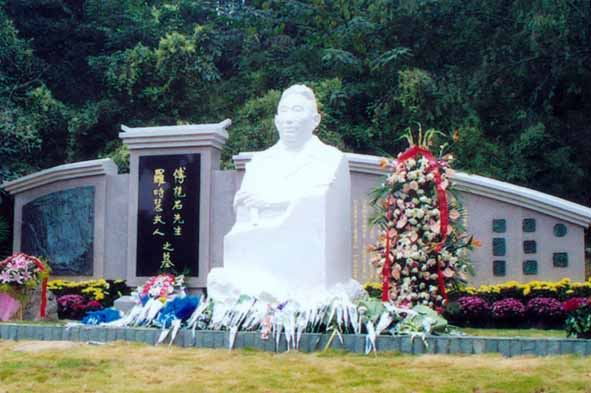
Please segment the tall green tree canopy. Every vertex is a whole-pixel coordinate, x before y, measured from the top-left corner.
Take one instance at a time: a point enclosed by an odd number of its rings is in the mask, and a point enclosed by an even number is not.
[[[404,147],[397,137],[410,125],[420,121],[424,128],[435,127],[461,136],[455,145],[460,169],[516,183],[582,203],[591,205],[591,146],[591,2],[584,0],[403,0],[321,0],[291,1],[269,0],[0,0],[0,176],[8,179],[57,164],[109,155],[123,157],[117,135],[122,123],[132,126],[216,122],[228,117],[234,120],[224,157],[228,165],[231,155],[242,150],[263,149],[275,140],[272,118],[280,91],[292,83],[308,83],[318,92],[324,119],[319,137],[346,150],[371,154],[396,153]]]

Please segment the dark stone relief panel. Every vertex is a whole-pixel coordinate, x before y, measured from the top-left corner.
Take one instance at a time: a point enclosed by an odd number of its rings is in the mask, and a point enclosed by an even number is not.
[[[93,186],[85,186],[52,193],[36,199],[23,206],[22,213],[22,225],[21,250],[28,254],[48,259],[53,275],[74,275],[91,276],[93,273],[94,211],[95,190]]]

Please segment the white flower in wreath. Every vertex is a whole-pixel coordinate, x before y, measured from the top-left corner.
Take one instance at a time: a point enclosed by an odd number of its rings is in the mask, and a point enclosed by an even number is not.
[[[152,286],[149,290],[148,293],[150,297],[155,298],[160,296],[160,294],[163,284],[161,280],[157,280]]]
[[[432,201],[431,198],[430,198],[426,196],[422,196],[419,198],[420,202],[427,204],[431,204]]]

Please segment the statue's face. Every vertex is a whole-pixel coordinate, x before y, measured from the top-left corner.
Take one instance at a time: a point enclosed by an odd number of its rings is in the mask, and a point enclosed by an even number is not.
[[[315,110],[313,105],[304,97],[298,94],[291,94],[281,99],[279,104],[275,118],[275,124],[278,130],[281,142],[290,150],[296,150],[303,146],[310,138],[314,130],[320,124],[320,116]]]

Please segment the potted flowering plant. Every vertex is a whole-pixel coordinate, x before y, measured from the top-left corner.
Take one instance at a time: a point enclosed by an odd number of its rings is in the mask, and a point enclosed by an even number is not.
[[[43,319],[45,315],[47,281],[49,274],[49,268],[46,263],[35,257],[22,253],[18,253],[1,261],[0,262],[0,303],[0,320],[6,320],[12,318],[19,309],[22,311],[22,305],[26,304],[29,290],[35,289],[38,285],[42,284],[42,297],[40,315]]]

